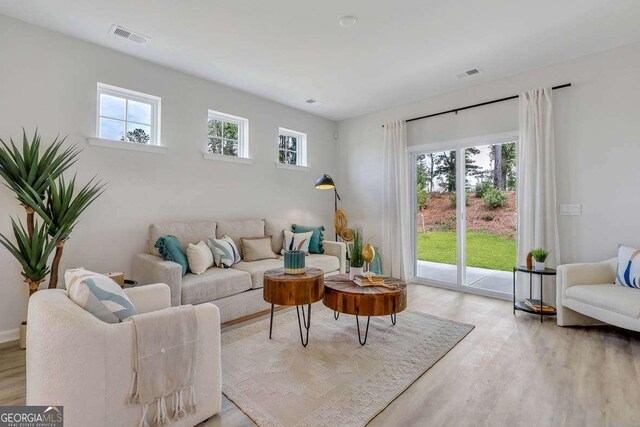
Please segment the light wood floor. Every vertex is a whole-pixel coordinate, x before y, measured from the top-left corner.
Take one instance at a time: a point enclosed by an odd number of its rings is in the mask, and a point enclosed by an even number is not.
[[[371,422],[370,426],[483,426],[487,425],[502,426],[640,426],[640,334],[611,327],[563,328],[556,326],[554,318],[549,318],[541,325],[538,317],[519,312],[514,316],[509,302],[425,286],[409,285],[409,309],[475,325],[475,329],[453,349]],[[17,404],[25,401],[24,353],[13,344],[0,347],[0,404]],[[205,422],[205,427],[254,425],[235,405],[223,397],[223,413]]]

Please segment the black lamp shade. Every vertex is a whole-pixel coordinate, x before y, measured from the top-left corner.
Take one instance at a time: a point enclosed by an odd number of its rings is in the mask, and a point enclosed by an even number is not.
[[[316,182],[315,184],[315,188],[320,190],[329,189],[334,189],[335,185],[332,178],[329,175],[325,174],[319,178]]]

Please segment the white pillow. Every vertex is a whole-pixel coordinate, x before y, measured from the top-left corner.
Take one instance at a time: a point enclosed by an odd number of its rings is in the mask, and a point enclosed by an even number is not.
[[[64,278],[69,298],[81,307],[106,323],[118,323],[137,313],[132,303],[122,288],[112,279],[104,275],[86,270],[82,268],[66,270]]]
[[[189,244],[186,250],[189,268],[191,272],[197,275],[204,273],[209,268],[213,266],[214,262],[213,255],[207,244],[203,241],[201,241],[196,244]]]
[[[640,250],[620,245],[618,253],[618,261],[616,275],[616,283],[620,285],[632,288],[640,288]]]
[[[308,254],[310,241],[314,231],[303,233],[294,233],[285,229],[284,234],[284,240],[283,247],[280,254],[284,255],[285,251],[294,250],[300,250]]]
[[[229,268],[234,264],[240,261],[241,259],[240,255],[234,242],[230,237],[226,236],[220,239],[208,238],[207,244],[213,256],[216,267]]]

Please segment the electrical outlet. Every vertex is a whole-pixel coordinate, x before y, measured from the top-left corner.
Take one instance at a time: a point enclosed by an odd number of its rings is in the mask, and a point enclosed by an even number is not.
[[[569,216],[577,216],[581,215],[581,205],[579,204],[561,204],[560,207],[560,215]]]

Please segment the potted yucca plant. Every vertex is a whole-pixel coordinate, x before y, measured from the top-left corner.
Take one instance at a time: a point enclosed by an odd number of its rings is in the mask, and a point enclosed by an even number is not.
[[[21,150],[11,139],[9,145],[0,139],[0,176],[5,180],[5,185],[15,193],[16,197],[27,213],[26,230],[20,221],[12,220],[14,243],[6,236],[0,234],[0,242],[18,261],[22,267],[22,274],[29,287],[29,296],[37,291],[47,274],[51,273],[49,288],[57,287],[58,269],[64,245],[82,213],[103,192],[103,185],[92,180],[75,195],[75,176],[68,185],[61,175],[74,163],[80,151],[74,145],[63,150],[62,145],[66,138],[56,138],[41,155],[41,138],[37,130],[29,140],[24,130]],[[56,252],[52,269],[48,264],[49,257],[55,248]],[[21,324],[21,348],[24,341],[25,323]],[[36,211],[43,221],[40,226],[34,218]]]

